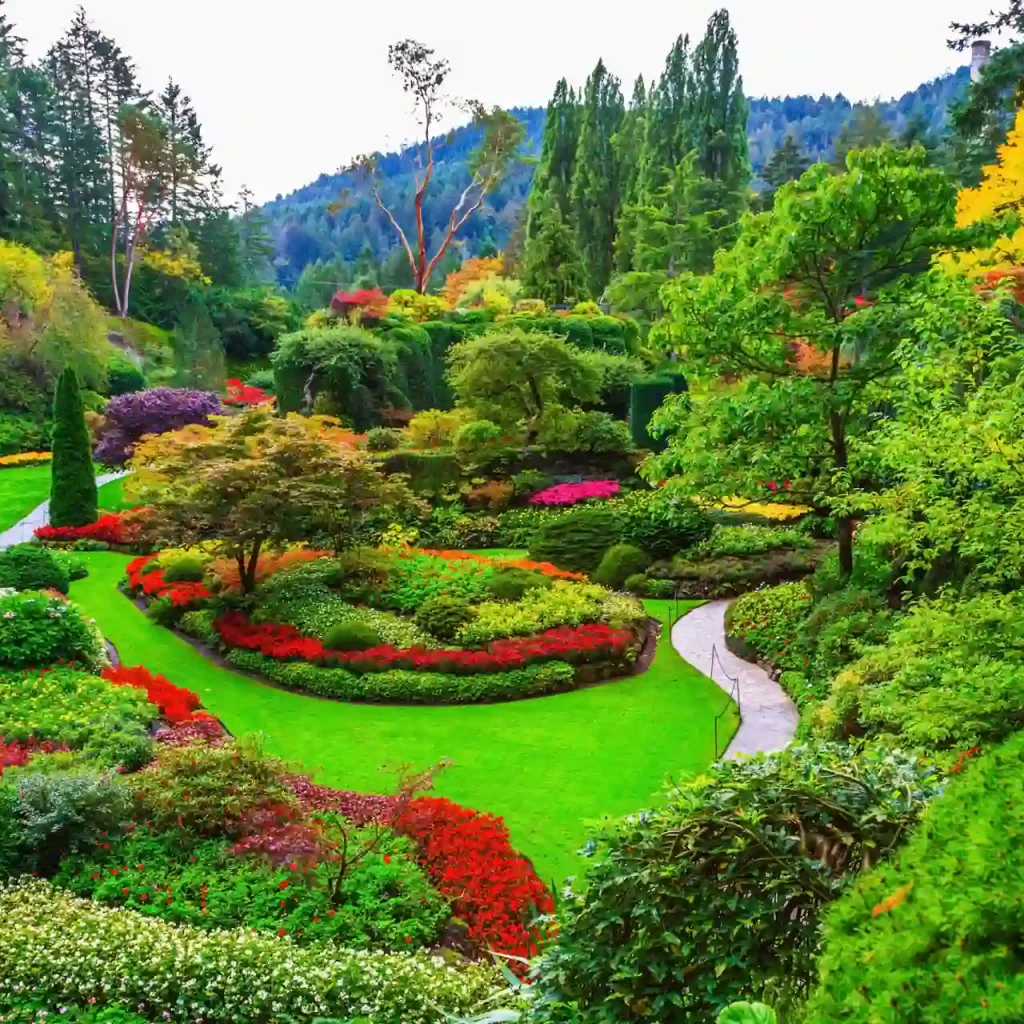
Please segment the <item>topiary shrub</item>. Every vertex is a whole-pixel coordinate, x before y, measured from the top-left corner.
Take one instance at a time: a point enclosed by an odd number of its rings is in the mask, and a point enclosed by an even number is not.
[[[108,391],[110,396],[116,396],[140,391],[146,388],[146,377],[139,367],[124,357],[116,354],[108,365]]]
[[[366,438],[367,449],[371,451],[392,451],[398,449],[402,442],[402,436],[400,432],[392,428],[376,427],[367,431]]]
[[[628,577],[644,572],[650,564],[651,560],[643,550],[629,543],[621,543],[609,547],[593,575],[593,581],[616,590],[622,588]]]
[[[502,601],[516,602],[522,599],[526,592],[530,590],[551,588],[554,579],[541,573],[513,567],[509,567],[497,571],[488,582],[488,586],[495,599]]]
[[[54,401],[54,424],[52,450],[51,490],[49,506],[49,521],[51,526],[86,526],[97,519],[98,501],[89,434],[86,424],[84,407],[77,377],[73,369],[67,368],[58,377]]]
[[[634,491],[615,501],[613,506],[620,520],[620,536],[622,540],[642,549],[654,559],[668,558],[707,539],[713,528],[713,521],[690,497],[670,489]]]
[[[55,590],[67,594],[70,578],[68,572],[48,549],[33,544],[23,544],[0,551],[0,588],[12,588],[16,590]]]
[[[817,987],[800,1018],[810,1024],[873,1024],[882,1020],[911,1024],[945,1024],[956,1021],[989,1024],[1020,1019],[1024,992],[1024,973],[1020,954],[1022,927],[1020,895],[1024,877],[1024,732],[1019,732],[966,770],[928,809],[908,843],[889,862],[861,880],[830,908],[824,919]],[[967,758],[962,756],[954,768],[961,771]]]
[[[473,613],[467,601],[461,598],[445,595],[439,595],[424,602],[416,613],[415,622],[418,627],[443,642],[450,642],[454,640],[463,626],[472,619]]]
[[[378,631],[369,624],[358,619],[346,619],[335,624],[326,631],[323,640],[324,647],[329,650],[347,651],[354,650],[363,650],[382,645],[382,639]]]
[[[610,543],[616,543],[621,537],[621,522],[618,516],[607,507],[597,506],[583,506],[563,514],[551,521],[540,526],[531,540],[529,550],[530,558],[537,561],[548,561],[563,569],[589,573],[596,569]]]
[[[714,763],[703,775],[672,790],[665,805],[606,827],[595,839],[596,859],[588,870],[586,891],[562,899],[558,936],[539,967],[540,999],[578,1003],[582,1021],[681,1024],[710,1020],[734,1000],[761,997],[774,986],[773,996],[799,1000],[813,980],[820,910],[844,891],[851,879],[897,845],[941,786],[940,776],[919,759],[873,748],[861,754],[834,743],[820,748],[794,747],[774,755]],[[864,961],[848,956],[846,964],[852,985]],[[868,918],[870,903],[859,900],[860,925]],[[947,883],[959,874],[952,862],[944,875]],[[906,1018],[864,1015],[863,1022]],[[969,901],[971,889],[949,885]],[[820,1022],[845,1019],[823,1015]],[[944,1020],[963,1020],[954,1013]]]
[[[182,554],[169,561],[163,568],[163,577],[166,582],[203,582],[207,561],[200,556],[189,554]]]

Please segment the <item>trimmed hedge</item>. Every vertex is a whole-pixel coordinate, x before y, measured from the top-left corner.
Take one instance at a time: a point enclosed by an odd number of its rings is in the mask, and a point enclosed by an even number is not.
[[[830,909],[824,923],[818,987],[807,1005],[806,1024],[873,1024],[882,1020],[904,1024],[989,1024],[1020,1020],[1024,1003],[1024,925],[1021,900],[1024,881],[1024,732],[1019,732],[973,765],[930,807],[908,844],[887,864],[862,880]]]
[[[535,561],[550,562],[561,568],[573,571],[589,573],[596,569],[609,546],[615,544],[621,536],[621,524],[615,513],[604,506],[581,506],[543,524],[532,537],[529,549],[530,558]]]
[[[622,589],[627,578],[644,572],[650,564],[650,558],[642,549],[627,543],[620,543],[612,546],[607,550],[593,575],[594,582],[615,589]]]
[[[666,372],[632,383],[630,390],[630,409],[629,420],[633,442],[637,448],[658,452],[668,447],[666,439],[653,437],[648,430],[651,418],[656,410],[661,406],[665,398],[672,394],[684,393],[688,390],[686,379],[680,374]]]
[[[342,668],[326,668],[303,662],[285,662],[252,652],[232,648],[226,655],[228,661],[238,668],[258,674],[287,688],[348,701],[362,701],[375,703],[456,704],[505,701],[567,691],[577,686],[574,668],[563,662],[552,661],[506,672],[463,675],[396,670],[356,675]],[[595,666],[582,666],[591,673]]]
[[[67,595],[70,580],[69,573],[58,561],[52,552],[41,546],[29,544],[22,544],[0,551],[0,588],[12,588],[16,590],[55,590]]]

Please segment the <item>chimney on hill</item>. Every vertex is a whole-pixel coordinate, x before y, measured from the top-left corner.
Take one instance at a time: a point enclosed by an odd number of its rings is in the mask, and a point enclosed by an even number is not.
[[[971,51],[970,78],[972,82],[976,82],[980,79],[982,70],[989,60],[991,55],[991,42],[988,40],[976,40],[972,42]]]

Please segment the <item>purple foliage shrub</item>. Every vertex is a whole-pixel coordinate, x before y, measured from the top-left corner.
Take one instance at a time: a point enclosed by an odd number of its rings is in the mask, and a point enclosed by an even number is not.
[[[107,422],[94,454],[96,461],[108,466],[122,466],[133,454],[135,443],[145,434],[159,434],[193,424],[211,425],[209,416],[222,412],[220,398],[211,392],[166,387],[116,396],[111,399],[105,412]]]

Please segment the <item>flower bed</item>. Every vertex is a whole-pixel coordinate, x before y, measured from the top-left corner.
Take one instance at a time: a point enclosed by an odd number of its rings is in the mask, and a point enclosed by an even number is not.
[[[164,577],[164,570],[151,566],[158,555],[145,555],[130,561],[126,567],[130,589],[139,591],[147,597],[168,599],[174,608],[183,609],[191,607],[204,600],[208,599],[213,595],[202,582],[167,582]]]
[[[173,684],[162,675],[154,674],[143,666],[129,667],[121,665],[104,669],[100,676],[115,686],[131,686],[144,691],[150,703],[157,707],[163,719],[173,725],[182,725],[199,720],[216,721],[206,712],[200,711],[201,701],[196,693]]]
[[[602,480],[560,484],[549,487],[535,493],[529,499],[530,505],[547,506],[567,506],[590,500],[605,500],[620,494],[620,484],[614,480]]]
[[[145,1011],[146,1017],[181,1022],[199,1019],[267,1023],[288,1018],[307,1021],[317,1017],[366,1020],[370,1024],[441,1024],[447,1013],[468,1015],[501,984],[493,968],[480,965],[449,966],[423,953],[376,953],[347,950],[323,943],[300,948],[287,937],[274,937],[244,929],[208,931],[152,919],[128,909],[105,907],[60,891],[39,880],[26,880],[0,889],[0,996],[34,995],[56,1000],[129,1004]]]
[[[57,527],[47,526],[38,528],[33,532],[36,538],[45,543],[70,543],[78,541],[91,541],[119,547],[129,547],[139,539],[139,522],[137,514],[140,510],[132,510],[128,512],[103,514],[96,522],[79,527]]]
[[[528,559],[510,559],[489,557],[460,550],[440,550],[421,548],[416,551],[448,561],[474,561],[506,567],[518,568],[529,571],[535,571],[552,578],[582,581],[587,579],[586,575],[561,569],[549,562],[535,561]]]
[[[414,671],[465,674],[503,672],[544,661],[557,660],[573,664],[624,659],[636,642],[631,630],[613,628],[600,623],[551,629],[536,636],[494,641],[483,650],[411,648],[399,649],[387,645],[354,651],[328,651],[318,639],[303,636],[292,626],[266,623],[254,624],[241,612],[230,612],[214,621],[214,627],[226,647],[257,652],[277,660],[301,660],[324,666],[343,667],[356,674],[405,669]]]
[[[52,453],[48,452],[24,452],[0,457],[0,469],[40,465],[48,463],[52,460]]]

